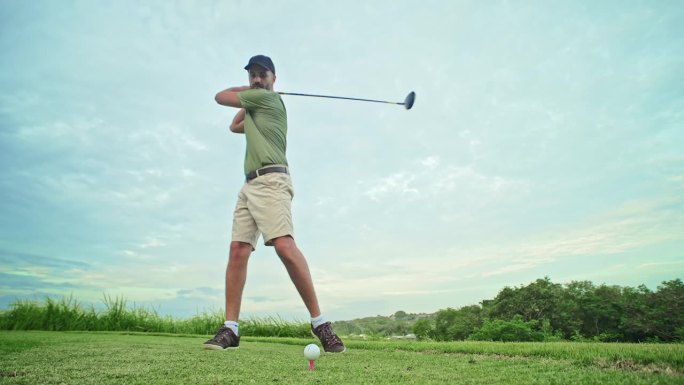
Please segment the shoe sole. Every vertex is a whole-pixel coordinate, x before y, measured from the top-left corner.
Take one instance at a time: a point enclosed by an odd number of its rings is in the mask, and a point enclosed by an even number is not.
[[[339,352],[327,351],[325,351],[325,353],[336,354],[342,353],[346,352],[346,345],[343,350]]]
[[[240,348],[238,347],[240,346],[223,348],[222,347],[218,345],[208,344],[203,344],[203,348],[206,350],[232,350]]]

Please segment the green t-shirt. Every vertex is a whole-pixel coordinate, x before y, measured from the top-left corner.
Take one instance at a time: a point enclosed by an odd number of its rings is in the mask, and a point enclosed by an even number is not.
[[[262,89],[251,89],[237,93],[241,103],[246,110],[244,125],[244,130],[247,141],[244,168],[245,174],[265,166],[274,164],[287,165],[286,153],[287,139],[287,116],[285,107],[279,94],[275,92]]]

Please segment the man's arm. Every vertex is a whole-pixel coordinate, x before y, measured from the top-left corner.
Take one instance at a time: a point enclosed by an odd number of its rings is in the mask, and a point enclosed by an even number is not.
[[[234,107],[238,108],[242,108],[242,106],[239,98],[237,95],[238,92],[248,90],[251,88],[248,86],[241,86],[239,87],[232,87],[217,93],[215,97],[215,101],[219,104],[226,106]]]
[[[244,122],[246,111],[244,108],[241,108],[235,116],[230,126],[230,130],[235,133],[244,133]]]

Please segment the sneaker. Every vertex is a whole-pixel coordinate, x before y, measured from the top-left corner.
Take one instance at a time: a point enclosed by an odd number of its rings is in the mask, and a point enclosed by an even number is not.
[[[327,322],[314,329],[312,325],[312,330],[314,334],[320,341],[323,347],[325,352],[334,353],[340,353],[345,351],[346,349],[343,343],[340,338],[336,335],[332,329],[330,322]]]
[[[237,336],[230,327],[223,326],[217,330],[215,337],[207,341],[203,345],[204,349],[213,350],[234,349],[239,347],[240,336]]]

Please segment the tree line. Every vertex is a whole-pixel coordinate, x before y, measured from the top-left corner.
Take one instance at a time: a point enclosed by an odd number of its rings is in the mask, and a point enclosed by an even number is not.
[[[684,285],[681,279],[665,281],[654,292],[643,285],[636,287],[626,287],[611,285],[596,285],[589,281],[575,281],[568,284],[558,284],[545,277],[529,284],[516,287],[504,287],[494,299],[486,300],[477,305],[443,309],[429,315],[410,315],[402,311],[391,317],[378,317],[365,319],[374,320],[375,328],[368,328],[368,323],[349,321],[335,323],[335,328],[352,333],[367,330],[388,335],[412,332],[419,339],[428,339],[444,341],[465,340],[522,341],[585,340],[612,342],[667,342],[684,341]]]

